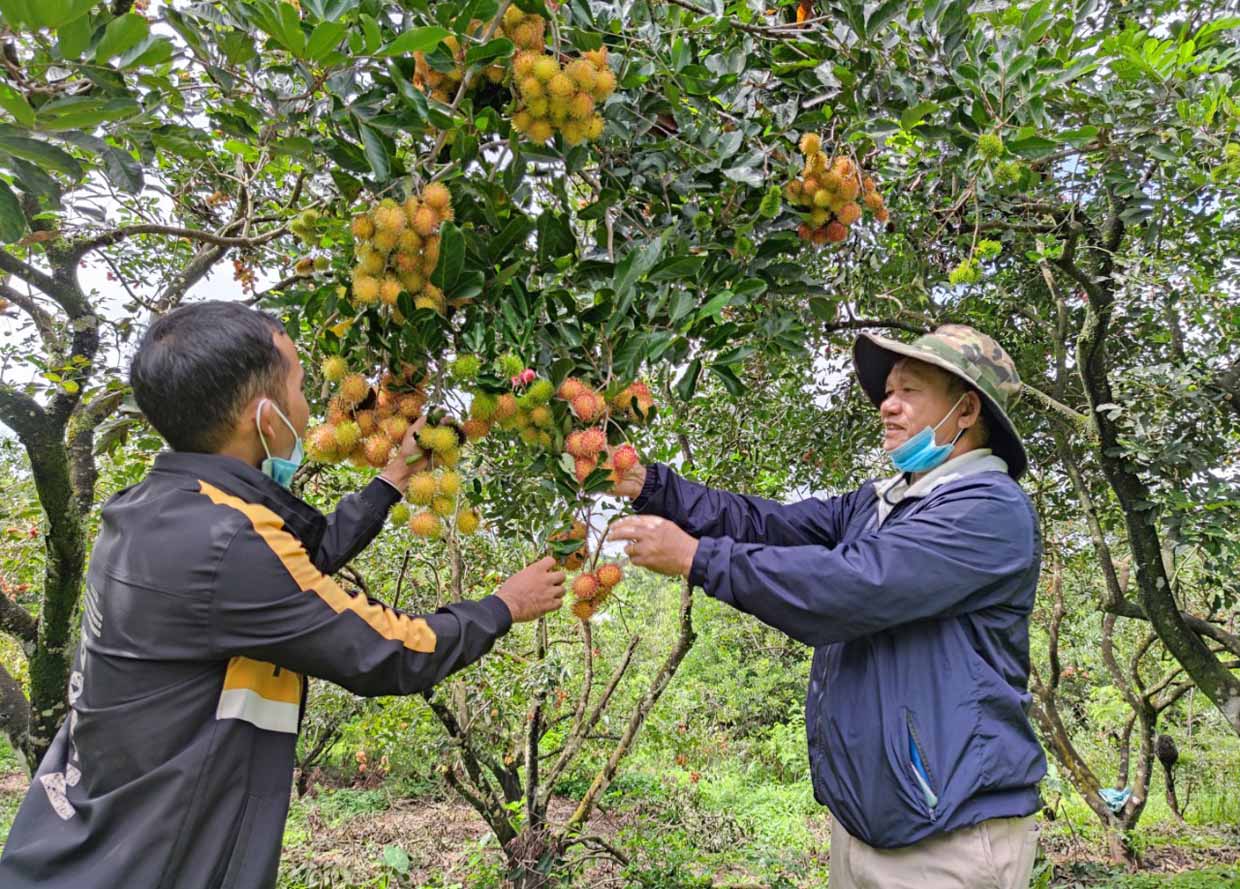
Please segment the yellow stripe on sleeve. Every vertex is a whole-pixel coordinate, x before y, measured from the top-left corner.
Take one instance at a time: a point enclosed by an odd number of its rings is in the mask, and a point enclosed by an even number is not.
[[[350,596],[331,578],[323,574],[314,566],[301,542],[285,529],[282,519],[268,508],[242,500],[200,480],[200,491],[214,503],[237,510],[248,518],[257,534],[262,538],[301,589],[315,594],[338,614],[347,611],[357,614],[378,634],[385,639],[401,642],[405,648],[421,653],[430,653],[435,650],[436,640],[435,633],[424,619],[410,617],[369,601],[365,596]]]

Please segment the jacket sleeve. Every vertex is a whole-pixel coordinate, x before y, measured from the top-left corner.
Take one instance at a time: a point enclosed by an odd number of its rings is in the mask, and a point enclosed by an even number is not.
[[[315,566],[324,573],[333,574],[346,565],[373,540],[382,529],[392,506],[401,499],[401,493],[392,485],[377,477],[360,491],[346,496],[340,500],[335,511],[326,517],[327,527],[319,546],[311,555]]]
[[[332,681],[362,696],[409,694],[428,690],[447,675],[476,661],[511,627],[511,614],[498,596],[452,604],[426,617],[403,613],[360,595],[350,595],[312,561],[300,541],[286,530],[278,516],[260,507],[249,507],[246,523],[233,535],[220,560],[210,622],[211,648],[216,658],[243,656]]]
[[[898,625],[1001,606],[1027,611],[1032,608],[1038,565],[1035,522],[1029,504],[1018,489],[972,486],[940,494],[940,501],[916,513],[833,549],[820,546],[779,547],[740,543],[727,537],[702,538],[691,569],[690,580],[711,595],[812,646],[847,641]],[[1023,574],[1030,575],[1027,591],[1014,592],[1012,579]]]
[[[633,504],[635,512],[659,516],[670,520],[694,537],[720,537],[743,543],[764,543],[776,546],[794,546],[814,544],[829,547],[834,546],[839,538],[838,527],[843,498],[811,498],[788,505],[762,498],[723,492],[683,479],[664,464],[650,464],[642,491]]]

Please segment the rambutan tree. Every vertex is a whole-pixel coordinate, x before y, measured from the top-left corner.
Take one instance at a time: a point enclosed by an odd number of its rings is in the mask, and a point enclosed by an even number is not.
[[[23,442],[45,515],[44,582],[18,598],[0,597],[1,628],[21,639],[30,660],[29,707],[5,726],[33,763],[61,719],[72,622],[82,580],[98,450],[134,428],[120,372],[132,334],[150,314],[170,310],[227,259],[243,297],[279,313],[317,370],[319,422],[308,437],[316,474],[333,464],[380,465],[409,421],[428,415],[421,445],[436,458],[398,513],[409,549],[457,567],[479,540],[501,536],[529,554],[551,551],[577,572],[573,610],[516,637],[542,663],[559,635],[576,634],[579,669],[589,670],[593,614],[624,602],[600,543],[617,504],[602,496],[631,459],[673,459],[686,469],[730,432],[708,401],[725,398],[775,424],[812,391],[838,409],[817,443],[789,433],[775,454],[821,487],[842,487],[877,467],[872,428],[847,374],[846,340],[863,327],[915,334],[952,320],[993,332],[1015,356],[1028,391],[1018,418],[1036,458],[1034,479],[1084,520],[1106,584],[1098,607],[1148,625],[1231,727],[1240,733],[1240,681],[1220,653],[1240,650],[1226,623],[1235,612],[1234,472],[1240,379],[1235,280],[1237,20],[1211,16],[1210,5],[1048,0],[973,11],[967,2],[767,4],[497,2],[380,4],[375,0],[230,1],[184,4],[4,1],[0,42],[0,298],[11,320],[0,419]],[[447,688],[431,704],[460,747],[450,777],[506,843],[516,878],[537,881],[579,832],[693,639],[688,590],[668,656],[569,822],[547,824],[545,791],[583,748],[610,683],[592,677],[564,720],[573,727],[559,750],[548,749],[548,689],[530,668],[522,744],[509,763],[470,727],[468,698]],[[1205,552],[1202,593],[1177,599],[1176,548]],[[815,383],[802,389],[755,386],[795,364]],[[1134,594],[1118,584],[1117,552],[1131,558]],[[111,277],[84,285],[84,262]],[[4,673],[7,701],[23,691]],[[445,595],[479,589],[454,580]]]

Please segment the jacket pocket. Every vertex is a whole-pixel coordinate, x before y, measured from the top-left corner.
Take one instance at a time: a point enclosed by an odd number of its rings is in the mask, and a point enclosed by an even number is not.
[[[236,836],[225,873],[219,889],[234,889],[238,886],[246,864],[247,854],[255,838],[253,828],[256,813],[260,806],[261,800],[251,795],[247,795],[239,821]]]
[[[925,747],[915,719],[911,710],[905,709],[907,740],[907,755],[908,767],[921,798],[925,805],[929,818],[933,821],[936,817],[936,810],[939,802],[938,785],[930,765],[931,760]]]

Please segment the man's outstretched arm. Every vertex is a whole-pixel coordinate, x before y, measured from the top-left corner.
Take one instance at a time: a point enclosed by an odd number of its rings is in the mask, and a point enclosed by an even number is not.
[[[720,491],[682,478],[665,464],[638,466],[624,477],[616,492],[631,497],[635,512],[667,518],[695,537],[727,537],[740,542],[761,542],[781,546],[812,545],[833,546],[838,542],[841,511],[849,508],[851,495],[827,499],[812,498],[789,505],[763,498]]]

